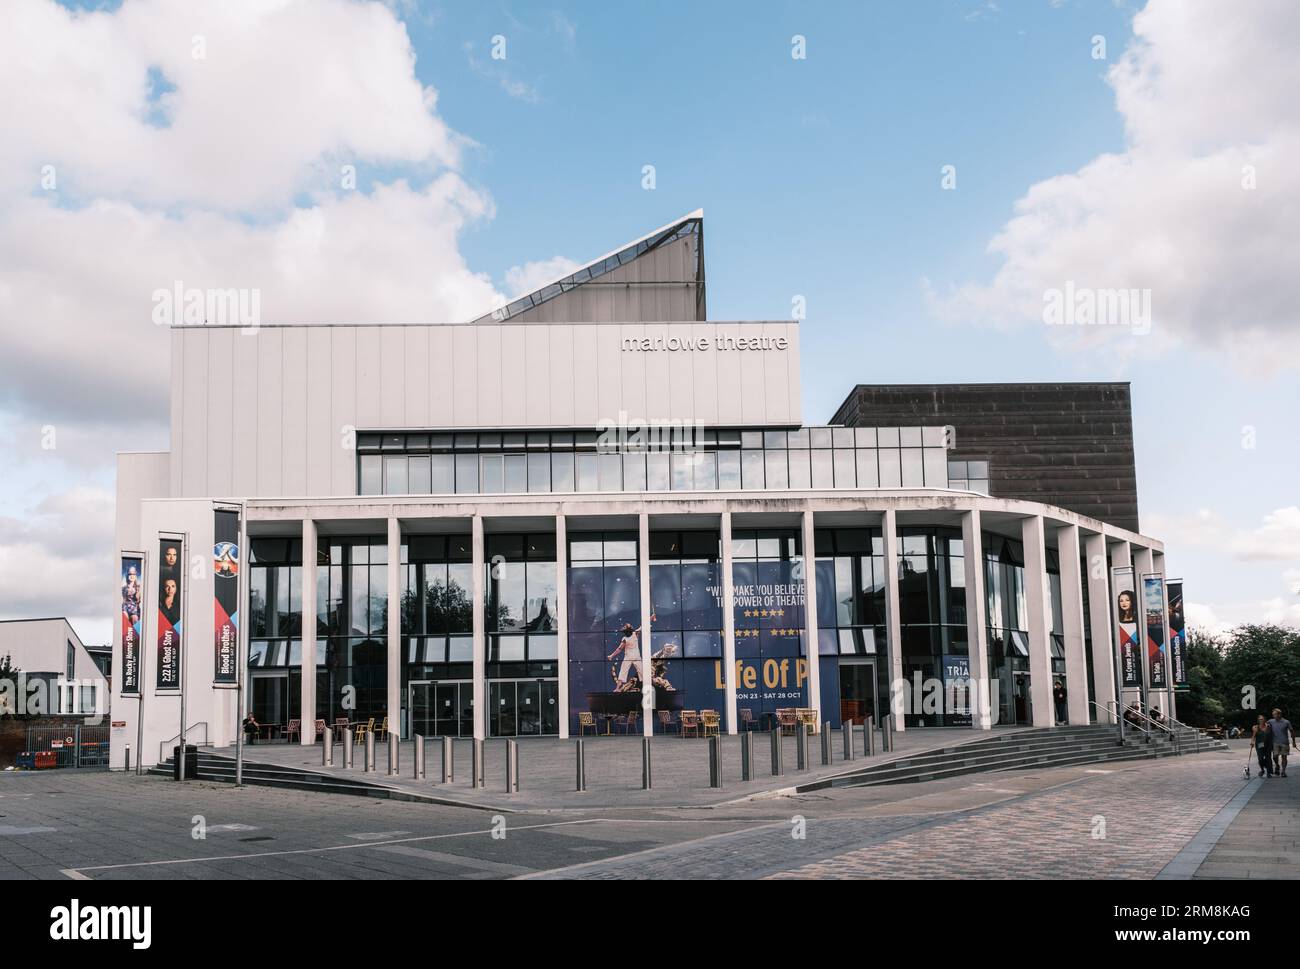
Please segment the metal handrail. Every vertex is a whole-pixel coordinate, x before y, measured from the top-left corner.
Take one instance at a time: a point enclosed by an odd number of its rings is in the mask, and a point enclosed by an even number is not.
[[[199,727],[203,727],[202,741],[194,741],[197,746],[206,746],[208,742],[208,723],[204,721],[193,724],[185,731],[187,745],[191,742],[192,732]],[[159,758],[160,763],[166,759],[166,752],[169,747],[178,743],[180,738],[180,733],[173,737],[160,743]]]
[[[1105,707],[1095,701],[1089,700],[1086,702],[1091,706],[1096,708],[1106,714],[1108,718],[1114,718],[1114,701],[1108,701]]]

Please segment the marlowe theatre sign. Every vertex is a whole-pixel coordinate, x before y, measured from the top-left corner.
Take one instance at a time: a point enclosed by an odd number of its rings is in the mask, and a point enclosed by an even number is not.
[[[728,334],[717,334],[713,336],[668,336],[664,335],[622,338],[621,348],[623,352],[682,351],[739,351],[788,350],[790,340],[784,336],[739,336]]]

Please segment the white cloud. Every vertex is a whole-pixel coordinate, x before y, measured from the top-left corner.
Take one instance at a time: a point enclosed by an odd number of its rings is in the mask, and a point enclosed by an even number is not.
[[[1236,560],[1248,562],[1274,561],[1283,562],[1300,562],[1300,506],[1288,506],[1265,514],[1260,525],[1243,527],[1231,523],[1218,514],[1207,509],[1200,509],[1188,515],[1175,516],[1156,514],[1149,516],[1149,527],[1153,533],[1169,536],[1170,542],[1226,551]]]
[[[506,273],[506,289],[513,298],[528,294],[578,269],[582,264],[562,256],[556,256],[549,259],[531,262],[509,268]]]
[[[1058,175],[1031,186],[988,248],[1004,261],[991,282],[964,285],[939,302],[944,317],[983,322],[1042,322],[1044,293],[1072,281],[1078,288],[1151,290],[1154,344],[1183,341],[1217,349],[1242,366],[1289,367],[1300,361],[1300,275],[1294,272],[1294,229],[1300,213],[1300,100],[1293,95],[1300,87],[1300,21],[1290,0],[1270,0],[1230,6],[1210,0],[1151,0],[1133,19],[1135,39],[1108,75],[1128,136],[1124,152],[1099,156],[1075,173]],[[1116,334],[1114,327],[1053,327],[1052,337],[1094,343]],[[1253,169],[1254,189],[1242,188],[1248,165]],[[1118,348],[1131,355],[1135,340]]]

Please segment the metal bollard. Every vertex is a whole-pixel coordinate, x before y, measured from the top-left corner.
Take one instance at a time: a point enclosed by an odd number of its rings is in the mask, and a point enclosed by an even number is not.
[[[471,765],[472,777],[471,781],[473,789],[481,789],[484,785],[484,740],[475,737],[472,742],[472,761]]]
[[[422,735],[418,734],[414,736],[414,753],[413,757],[414,765],[414,780],[424,780],[426,776],[426,738]]]
[[[747,730],[742,736],[741,747],[742,771],[742,781],[754,781],[754,756],[753,733]]]
[[[798,771],[804,771],[808,769],[808,752],[807,727],[805,723],[801,722],[797,724],[796,731],[797,750],[796,753],[796,767]]]
[[[131,769],[131,748],[129,744],[125,746],[125,758],[124,769],[128,774]]]
[[[365,738],[365,753],[364,772],[369,773],[375,772],[376,768],[375,761],[375,739],[373,731],[367,731]]]
[[[454,740],[449,736],[442,736],[442,779],[441,783],[448,784],[454,782]]]
[[[864,718],[864,746],[867,757],[874,756],[876,752],[876,745],[874,719],[870,717]]]
[[[851,719],[844,722],[841,729],[843,740],[843,757],[845,761],[850,761],[854,759],[855,755],[853,740],[853,724]]]
[[[575,790],[580,793],[586,791],[585,754],[585,749],[584,742],[580,737],[576,741],[576,771]]]
[[[882,750],[885,752],[892,752],[894,748],[893,730],[892,715],[887,713],[884,717],[882,723]]]
[[[332,729],[326,726],[323,731],[322,740],[323,744],[322,751],[322,766],[329,767],[333,767],[333,742]]]
[[[353,729],[344,727],[343,732],[343,765],[344,769],[351,769],[353,765],[354,754],[353,745]]]
[[[519,764],[518,741],[509,738],[506,742],[506,794],[518,793],[519,785]]]
[[[391,777],[399,775],[399,739],[397,734],[390,732],[388,738],[388,766],[387,775]]]
[[[824,766],[830,765],[832,761],[831,750],[831,725],[829,721],[825,721],[822,726],[821,741],[821,764]]]
[[[779,726],[774,725],[771,735],[771,767],[773,776],[780,776],[783,772],[783,751],[781,734]]]
[[[712,735],[709,739],[709,772],[711,788],[722,788],[721,754],[720,737]]]
[[[650,790],[652,787],[652,772],[651,759],[650,738],[642,737],[642,790]]]

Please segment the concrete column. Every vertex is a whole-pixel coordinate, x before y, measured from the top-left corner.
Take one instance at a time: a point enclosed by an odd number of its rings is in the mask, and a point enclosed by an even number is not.
[[[481,515],[475,514],[472,518],[472,544],[473,674],[473,719],[475,739],[487,739],[487,707],[485,610],[485,556],[483,520]]]
[[[1051,627],[1050,597],[1048,593],[1045,546],[1044,524],[1042,516],[1033,516],[1022,519],[1022,540],[1024,551],[1024,581],[1028,614],[1031,688],[1032,722],[1035,727],[1051,727],[1055,721],[1052,687],[1050,631]]]
[[[722,511],[720,524],[722,585],[723,641],[723,655],[722,659],[727,728],[730,735],[738,732],[738,718],[736,689],[733,562],[732,537],[732,519],[730,511]]]
[[[971,683],[972,729],[991,730],[992,722],[992,706],[1000,700],[992,687],[987,646],[987,625],[981,517],[978,508],[962,514],[963,557],[964,563],[967,630]]]
[[[653,651],[652,641],[651,602],[649,555],[649,515],[643,511],[638,515],[638,554],[641,626],[640,634],[642,662],[642,710],[643,736],[653,736],[654,692],[651,655]]]
[[[889,671],[889,708],[893,716],[894,730],[905,731],[904,713],[901,701],[896,703],[896,695],[900,697],[903,673],[902,666],[900,605],[899,594],[899,555],[896,516],[895,510],[890,509],[883,512],[882,529],[886,585],[886,609],[887,659]]]
[[[827,719],[826,711],[821,707],[819,664],[819,637],[816,607],[815,532],[813,511],[805,510],[802,514],[802,535],[805,594],[805,638],[807,653],[808,689],[809,707],[817,711],[819,724]]]
[[[567,600],[567,531],[565,515],[561,512],[555,520],[556,558],[556,596],[557,652],[559,720],[559,738],[568,738],[570,729],[569,720],[569,678]]]
[[[1105,535],[1093,534],[1084,538],[1084,549],[1087,560],[1087,577],[1095,701],[1103,709],[1116,700],[1115,683],[1115,656],[1111,612],[1111,597]],[[1095,708],[1090,708],[1094,719],[1105,723],[1107,718]],[[1108,722],[1116,722],[1112,715]]]
[[[1069,524],[1057,530],[1057,544],[1060,574],[1068,715],[1071,724],[1077,725],[1090,723],[1087,687],[1087,661],[1085,651],[1085,643],[1079,532],[1077,525]]]
[[[307,519],[302,522],[301,626],[301,695],[300,716],[302,727],[300,734],[300,744],[306,746],[313,745],[315,739],[314,722],[316,718],[317,565],[318,529],[315,520]]]
[[[403,574],[401,558],[401,532],[399,519],[391,516],[387,521],[387,712],[389,732],[401,732],[401,662],[402,656],[401,599]]]
[[[1173,676],[1171,637],[1168,620],[1168,583],[1164,552],[1152,551],[1154,572],[1159,573],[1164,583],[1164,602],[1163,613],[1165,617],[1164,627],[1166,668],[1166,687],[1160,694],[1162,709],[1166,714],[1176,718],[1175,686]]]

